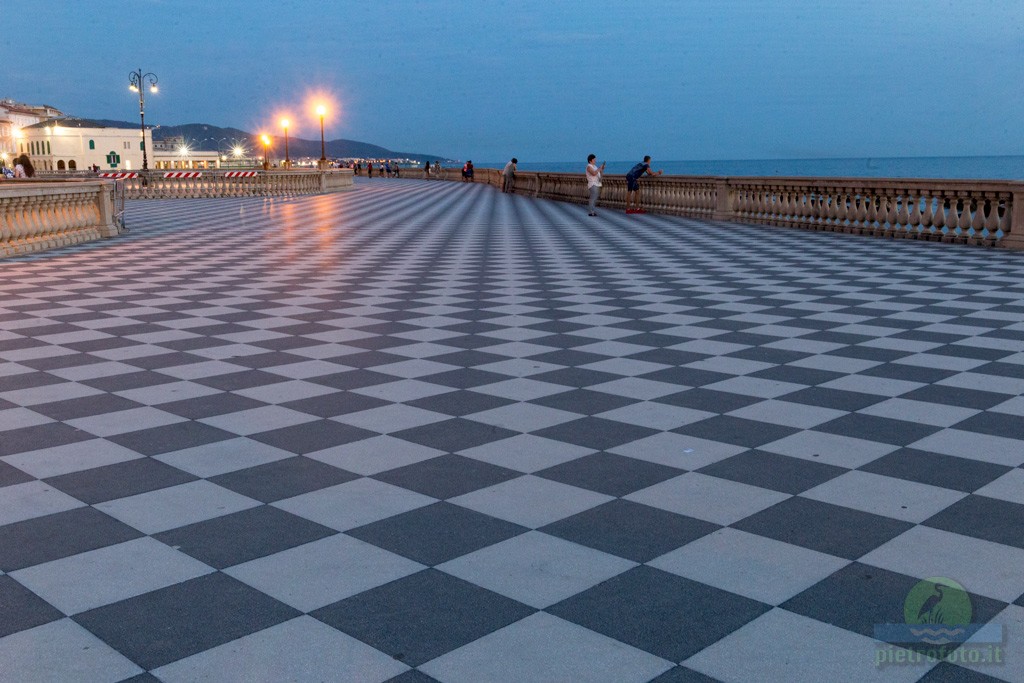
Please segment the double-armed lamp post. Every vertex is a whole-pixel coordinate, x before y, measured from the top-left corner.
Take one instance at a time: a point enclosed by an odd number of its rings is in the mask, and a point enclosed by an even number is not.
[[[139,97],[140,117],[140,127],[142,136],[143,165],[142,170],[148,170],[148,161],[147,148],[145,142],[144,109],[144,96],[145,84],[148,80],[148,85],[150,92],[154,93],[158,92],[157,84],[158,80],[157,76],[152,73],[143,73],[141,69],[129,73],[129,89],[133,92],[137,92]]]

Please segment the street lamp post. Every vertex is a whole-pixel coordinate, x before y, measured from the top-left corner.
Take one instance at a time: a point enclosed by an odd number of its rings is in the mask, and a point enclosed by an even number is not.
[[[142,136],[143,166],[143,171],[148,170],[148,159],[147,148],[145,144],[144,107],[144,99],[145,81],[148,80],[149,88],[152,93],[158,92],[157,84],[158,80],[157,76],[152,73],[143,73],[141,69],[129,73],[129,89],[139,94],[140,120],[140,128]]]
[[[325,107],[322,105],[318,105],[315,112],[319,115],[321,135],[321,149],[322,153],[320,161],[326,163],[324,130],[324,118],[326,111]]]
[[[288,142],[288,137],[289,119],[284,119],[280,122],[284,130],[285,146],[286,157],[285,164],[285,168],[288,169],[290,168],[290,160]]]
[[[269,137],[265,134],[260,137],[264,147],[264,161],[263,165],[265,170],[269,170],[269,165],[268,152],[270,141]]]

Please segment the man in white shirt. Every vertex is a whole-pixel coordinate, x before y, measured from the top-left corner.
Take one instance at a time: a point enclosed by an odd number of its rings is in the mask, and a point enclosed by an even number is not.
[[[586,176],[589,195],[589,216],[596,216],[596,205],[602,184],[601,181],[602,175],[605,168],[605,162],[599,168],[596,164],[596,155],[590,154],[587,158]]]
[[[505,193],[510,193],[514,191],[514,178],[517,167],[518,159],[513,157],[505,166],[502,172],[502,191]]]

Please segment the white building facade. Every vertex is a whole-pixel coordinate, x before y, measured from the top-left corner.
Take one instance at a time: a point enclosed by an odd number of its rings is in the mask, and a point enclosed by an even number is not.
[[[60,111],[50,105],[34,105],[17,102],[11,99],[0,99],[0,159],[7,161],[11,160],[16,154],[18,140],[24,127],[52,118],[62,116]]]
[[[93,121],[69,117],[44,120],[21,128],[16,153],[28,155],[37,171],[62,171],[85,170],[97,165],[103,171],[141,170],[143,165],[143,145],[152,150],[151,130],[146,129],[144,139],[139,128],[132,128],[108,126]]]

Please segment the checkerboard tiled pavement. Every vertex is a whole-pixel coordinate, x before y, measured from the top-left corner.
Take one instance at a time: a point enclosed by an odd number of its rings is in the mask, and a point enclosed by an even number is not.
[[[1024,257],[1001,252],[605,212],[590,220],[580,207],[504,195],[482,186],[375,180],[348,194],[290,199],[180,200],[129,204],[130,237],[0,263],[0,680],[131,680],[562,681],[1024,680]],[[972,592],[975,621],[1005,625],[1005,665],[969,669],[949,663],[876,669],[873,624],[902,621],[903,598],[920,577],[949,576]]]

